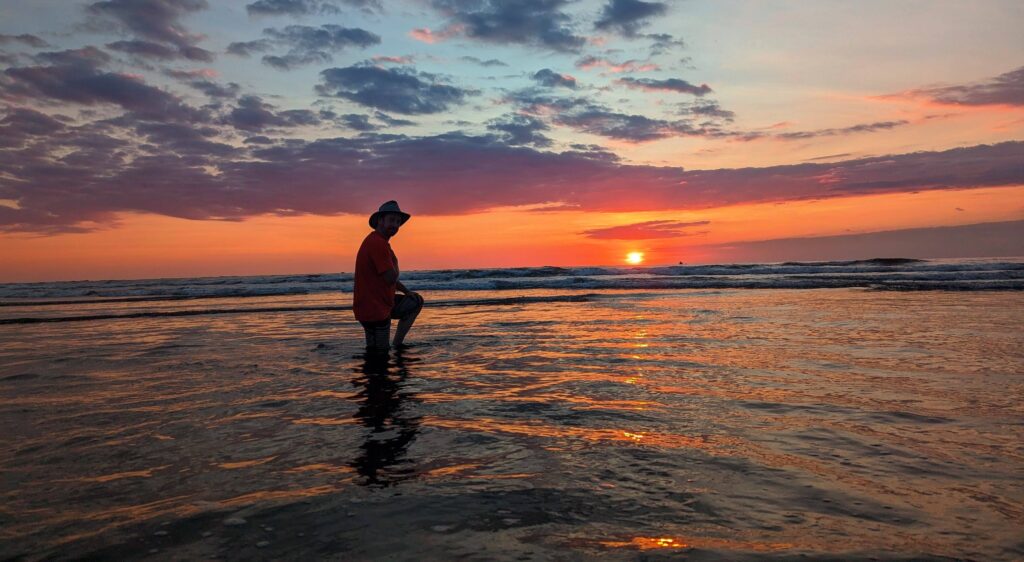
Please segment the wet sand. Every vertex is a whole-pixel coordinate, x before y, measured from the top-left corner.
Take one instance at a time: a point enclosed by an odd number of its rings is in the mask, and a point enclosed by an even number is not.
[[[360,348],[361,332],[345,312],[323,310],[0,326],[0,423],[10,429],[0,444],[0,559],[115,559],[574,560],[601,559],[776,560],[1024,559],[1024,413],[1023,296],[1019,293],[894,293],[842,289],[802,291],[613,291],[572,301],[427,308],[412,336],[414,346],[384,362],[365,359]],[[437,293],[427,300],[456,301],[461,295]]]

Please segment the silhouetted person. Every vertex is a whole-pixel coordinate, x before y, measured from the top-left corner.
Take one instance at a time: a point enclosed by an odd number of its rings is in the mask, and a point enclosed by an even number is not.
[[[391,319],[399,320],[392,345],[400,347],[423,306],[423,298],[417,293],[409,291],[399,279],[400,271],[397,258],[390,245],[389,241],[411,216],[401,211],[396,201],[389,201],[380,206],[377,212],[370,216],[369,223],[374,230],[366,236],[357,254],[354,278],[353,312],[365,330],[367,352],[388,353]]]

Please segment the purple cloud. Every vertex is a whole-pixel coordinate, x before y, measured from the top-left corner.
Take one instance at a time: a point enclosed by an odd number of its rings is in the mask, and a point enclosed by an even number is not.
[[[406,115],[439,113],[464,102],[465,97],[475,92],[440,83],[434,75],[405,68],[387,69],[371,66],[358,65],[342,68],[332,68],[320,72],[323,82],[315,88],[320,95],[345,98],[365,106]]]
[[[603,8],[601,15],[595,24],[595,29],[617,32],[627,37],[633,37],[637,35],[638,30],[652,18],[657,16],[664,15],[669,7],[665,3],[657,2],[644,2],[640,0],[610,0]]]
[[[376,131],[379,127],[371,123],[368,116],[357,114],[347,114],[338,117],[338,121],[351,129],[362,132]]]
[[[558,51],[579,51],[587,41],[573,31],[572,18],[561,9],[569,4],[568,0],[431,0],[430,4],[440,13],[450,19],[444,29],[454,30],[472,39],[499,44],[525,44]]]
[[[53,65],[3,75],[32,94],[63,102],[108,103],[128,110],[122,117],[82,123],[41,111],[7,108],[0,121],[5,146],[0,149],[0,199],[16,202],[0,210],[0,230],[55,233],[113,224],[118,213],[132,211],[203,220],[240,220],[262,214],[316,214],[363,213],[373,208],[383,189],[424,214],[469,213],[500,206],[550,203],[587,211],[635,211],[700,209],[727,205],[939,189],[956,189],[1024,184],[1024,142],[830,162],[756,168],[684,171],[680,168],[630,165],[600,147],[578,146],[560,153],[538,150],[546,124],[533,116],[510,117],[487,124],[493,133],[477,136],[454,133],[424,137],[366,132],[354,138],[273,138],[261,134],[338,119],[305,110],[282,111],[253,96],[243,96],[236,105],[196,120],[151,120],[147,115],[180,102],[159,89],[131,95],[131,86],[150,88],[140,81],[77,64]],[[665,234],[684,227],[678,223],[634,225],[634,232]],[[558,101],[582,118],[595,109],[584,101]],[[49,58],[66,62],[91,58],[81,53],[59,53]],[[61,73],[70,67],[82,74],[74,89]],[[632,120],[606,112],[612,128]],[[116,94],[92,81],[116,80]],[[233,141],[237,130],[251,133],[243,146]],[[347,121],[358,128],[371,121],[354,118]],[[60,85],[51,97],[49,86]],[[40,82],[44,76],[58,82]]]
[[[822,129],[811,131],[798,131],[779,133],[751,132],[730,134],[741,141],[752,141],[764,139],[775,139],[787,141],[792,140],[804,140],[818,137],[835,136],[863,133],[870,133],[892,129],[910,124],[909,120],[898,120],[859,124],[847,127]]]
[[[241,90],[241,86],[239,84],[232,82],[225,84],[220,84],[209,79],[216,74],[205,70],[193,71],[166,70],[165,74],[176,79],[193,88],[205,94],[212,99],[221,99],[237,97]]]
[[[119,41],[106,44],[107,48],[112,50],[121,52],[142,58],[148,58],[162,60],[171,60],[179,57],[179,52],[175,49],[159,43],[139,40],[133,40],[131,41]]]
[[[778,133],[775,137],[786,140],[795,140],[826,136],[835,136],[867,132],[876,132],[882,130],[888,130],[909,124],[909,120],[897,120],[854,125],[849,127],[824,129],[813,131]]]
[[[208,7],[206,0],[106,0],[91,4],[86,8],[88,13],[95,17],[114,21],[126,30],[149,43],[149,47],[139,48],[143,43],[137,43],[134,54],[138,56],[147,56],[151,53],[158,52],[157,58],[163,58],[168,51],[176,52],[177,56],[192,60],[209,62],[213,60],[212,53],[195,45],[203,38],[199,35],[190,33],[180,22],[181,18],[191,13],[203,10]],[[152,48],[153,43],[173,46],[174,50],[159,51]],[[126,42],[129,49],[132,42]]]
[[[577,82],[575,78],[571,76],[558,73],[546,68],[533,74],[531,78],[541,85],[549,88],[562,87],[573,89],[577,89]]]
[[[513,114],[488,122],[488,129],[505,134],[504,141],[513,146],[526,145],[532,145],[538,147],[546,147],[551,145],[552,141],[540,132],[550,129],[543,121],[529,116]]]
[[[602,58],[591,55],[586,55],[574,63],[576,67],[585,70],[596,68],[604,68],[608,72],[612,73],[635,72],[646,72],[659,70],[659,66],[653,63],[634,60],[629,60],[619,63],[606,58]]]
[[[987,105],[1001,105],[1024,106],[1024,66],[1000,75],[985,82],[970,84],[912,90],[909,94],[913,96],[924,96],[932,99],[937,102],[946,104],[976,106]]]
[[[341,11],[331,2],[320,0],[259,0],[246,5],[247,12],[252,16],[271,16],[286,15],[297,16],[321,14],[336,14]]]
[[[662,33],[660,34],[650,34],[643,36],[652,40],[650,47],[650,54],[653,56],[664,54],[674,49],[681,49],[686,47],[686,43],[681,39],[676,39],[673,35]]]
[[[718,102],[710,100],[698,100],[692,103],[680,104],[679,111],[680,115],[709,119],[718,119],[727,122],[732,122],[735,117],[735,113],[731,111],[721,108]]]
[[[247,95],[240,98],[237,105],[226,117],[224,121],[237,129],[249,132],[260,132],[269,128],[285,128],[316,125],[321,122],[317,114],[309,110],[294,110],[276,111],[274,106],[263,102],[261,98],[255,96]]]
[[[0,149],[21,146],[30,138],[54,134],[65,129],[65,123],[41,112],[26,108],[11,108],[8,113],[0,122]]]
[[[226,49],[227,53],[232,55],[246,57],[251,56],[255,53],[264,52],[273,48],[273,42],[266,39],[260,39],[246,42],[233,42],[228,45]]]
[[[496,59],[483,60],[477,57],[469,56],[461,56],[460,60],[471,63],[479,65],[485,67],[506,67],[510,65]]]
[[[83,47],[83,48],[58,51],[54,51],[38,53],[34,58],[54,65],[84,67],[94,68],[102,66],[108,63],[112,60],[110,56],[102,50],[92,46]]]
[[[47,99],[52,101],[71,102],[86,105],[109,104],[119,106],[141,117],[169,121],[193,121],[202,119],[202,112],[188,106],[175,96],[163,90],[147,85],[140,77],[103,71],[98,67],[109,60],[109,56],[94,47],[82,49],[39,54],[39,58],[55,63],[49,66],[16,67],[6,69],[3,75],[6,80],[0,81],[0,96],[13,100],[32,100]]]
[[[585,236],[597,239],[609,239],[632,240],[667,238],[673,238],[698,234],[689,230],[694,227],[709,225],[710,221],[685,222],[666,220],[657,220],[605,228],[588,230],[580,233]]]
[[[381,43],[381,37],[360,28],[347,28],[332,24],[327,24],[319,27],[296,25],[287,26],[281,29],[268,28],[263,31],[267,38],[248,42],[235,42],[228,45],[227,52],[239,56],[249,56],[255,52],[264,52],[276,46],[289,49],[286,53],[281,55],[265,55],[262,60],[265,64],[283,70],[290,70],[306,64],[332,62],[334,53],[353,46],[364,48]]]
[[[631,88],[647,91],[668,91],[680,93],[685,93],[700,97],[712,92],[712,90],[706,83],[699,86],[694,85],[684,80],[673,78],[663,80],[651,79],[636,79],[627,77],[617,80],[617,82]]]
[[[37,36],[30,34],[22,34],[16,35],[0,34],[0,45],[14,42],[21,43],[28,46],[36,48],[44,48],[48,46],[47,42]]]
[[[666,170],[640,166],[623,166],[601,155],[578,151],[556,154],[510,146],[491,136],[474,137],[455,134],[421,138],[368,134],[352,139],[339,138],[310,141],[290,139],[266,145],[267,139],[255,140],[243,153],[229,154],[223,146],[211,151],[201,145],[211,138],[179,129],[132,128],[131,133],[144,136],[133,158],[126,157],[131,147],[105,151],[107,158],[79,158],[72,162],[52,158],[55,154],[67,151],[66,141],[45,137],[32,139],[13,149],[0,152],[0,199],[16,200],[18,209],[5,208],[0,230],[44,232],[76,231],[90,221],[109,223],[118,211],[139,211],[193,219],[238,220],[261,214],[311,214],[361,213],[378,204],[380,189],[389,191],[424,213],[474,212],[500,205],[552,200],[579,182],[598,188],[617,180],[640,189],[653,188],[663,181]],[[107,126],[90,128],[91,135],[111,139],[130,131]]]
[[[374,111],[374,117],[389,127],[396,127],[413,126],[417,124],[416,122],[410,120],[395,118],[381,111]]]
[[[534,89],[527,89],[510,93],[505,101],[516,105],[522,113],[538,117],[549,117],[552,123],[569,127],[577,131],[629,142],[640,143],[681,136],[729,136],[710,121],[699,125],[688,119],[668,120],[648,117],[643,115],[620,113],[581,97],[567,98],[554,96]]]
[[[570,127],[578,131],[624,141],[638,143],[653,141],[671,137],[692,135],[696,137],[707,133],[704,129],[694,126],[691,122],[683,120],[672,121],[647,117],[642,115],[621,113],[608,110],[598,106],[591,106],[582,110],[555,116],[554,121],[559,124]]]
[[[295,17],[309,15],[335,15],[342,12],[335,3],[327,0],[258,0],[245,6],[250,16],[276,16],[287,15]],[[344,4],[370,12],[382,9],[379,0],[341,0]]]
[[[154,145],[163,147],[180,155],[227,157],[239,155],[240,151],[233,146],[217,141],[219,130],[212,127],[197,127],[188,125],[161,123],[138,123],[135,127],[135,132]]]

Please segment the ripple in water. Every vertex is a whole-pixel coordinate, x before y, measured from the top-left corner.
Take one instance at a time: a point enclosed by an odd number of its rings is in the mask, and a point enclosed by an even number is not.
[[[456,558],[631,559],[654,552],[727,560],[809,556],[847,559],[964,558],[1011,561],[1023,557],[1024,493],[1019,475],[1024,467],[1021,294],[887,293],[845,290],[617,293],[582,300],[509,302],[427,309],[413,333],[414,346],[383,361],[364,358],[359,348],[361,332],[345,312],[322,310],[199,317],[177,316],[0,327],[0,419],[4,427],[0,557],[141,559],[155,551],[186,559],[223,555],[234,558],[452,559]]]

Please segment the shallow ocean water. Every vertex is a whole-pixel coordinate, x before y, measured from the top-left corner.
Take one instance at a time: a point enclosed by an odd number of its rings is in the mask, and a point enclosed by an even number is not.
[[[884,292],[859,289],[767,290],[575,291],[521,290],[522,302],[445,306],[480,294],[425,292],[428,303],[409,339],[415,345],[383,362],[363,357],[361,330],[348,312],[316,308],[343,304],[330,295],[247,298],[244,306],[267,309],[301,303],[307,310],[0,325],[0,502],[0,558],[329,558],[355,560],[489,559],[564,560],[681,557],[688,559],[937,559],[1018,560],[1024,558],[1024,294],[1017,292]],[[202,301],[68,305],[62,314],[203,307]],[[6,316],[48,315],[50,308],[3,310]]]

